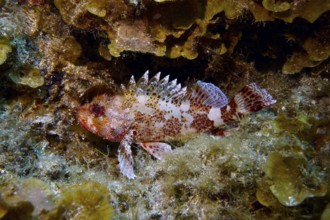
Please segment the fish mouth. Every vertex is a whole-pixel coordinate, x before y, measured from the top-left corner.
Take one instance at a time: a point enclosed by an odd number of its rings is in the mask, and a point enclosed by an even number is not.
[[[83,126],[82,127],[86,129],[87,130],[89,130],[89,128],[87,124],[88,114],[88,110],[87,106],[81,106],[78,110],[77,115],[77,119],[79,124]]]
[[[97,135],[102,136],[103,136],[102,133],[103,123],[106,123],[104,122],[99,120],[91,115],[89,108],[90,108],[90,105],[84,105],[79,108],[77,114],[77,120],[80,125],[85,129]]]

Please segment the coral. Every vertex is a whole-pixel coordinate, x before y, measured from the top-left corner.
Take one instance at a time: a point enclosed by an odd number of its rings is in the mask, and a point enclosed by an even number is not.
[[[270,188],[271,192],[274,194],[281,204],[288,206],[295,206],[301,203],[305,199],[309,197],[322,196],[326,195],[327,191],[327,185],[321,182],[314,172],[309,170],[308,164],[306,159],[303,155],[299,154],[292,156],[283,156],[276,151],[268,156],[268,158],[265,170],[267,177],[271,179],[272,182]]]

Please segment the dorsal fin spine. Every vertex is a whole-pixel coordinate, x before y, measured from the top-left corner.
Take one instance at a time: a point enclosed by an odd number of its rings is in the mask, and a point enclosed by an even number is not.
[[[160,78],[161,72],[160,72],[156,73],[156,75],[149,81],[152,81],[159,82]]]
[[[122,91],[123,91],[127,90],[126,86],[123,84],[121,84],[120,87]]]
[[[173,80],[168,84],[175,86],[177,85],[177,79],[175,79]]]
[[[149,78],[149,71],[146,71],[143,75],[138,81],[138,83],[137,83],[140,88],[142,88],[148,84]]]
[[[181,84],[177,84],[177,79],[175,79],[169,82],[169,80],[170,76],[168,75],[161,79],[160,78],[161,73],[160,72],[155,75],[148,80],[149,76],[148,75],[148,70],[136,83],[134,76],[132,76],[129,82],[128,86],[129,90],[137,95],[155,95],[165,100],[173,100],[178,101],[183,100],[186,96],[186,87],[182,88],[181,89]]]
[[[179,82],[179,85],[178,83],[174,89],[177,93],[178,92],[181,90],[181,84]]]
[[[160,84],[167,84],[169,80],[169,75],[166,76],[158,82],[160,82]]]
[[[132,75],[129,82],[129,88],[131,88],[131,89],[135,87],[136,86],[136,82],[134,76]]]

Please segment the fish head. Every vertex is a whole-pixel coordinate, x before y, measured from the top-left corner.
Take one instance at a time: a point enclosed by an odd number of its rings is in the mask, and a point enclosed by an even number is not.
[[[120,141],[123,137],[128,131],[131,121],[130,119],[121,108],[120,104],[116,98],[110,97],[107,95],[101,95],[96,97],[89,103],[83,105],[78,109],[77,118],[82,127],[91,132],[99,136],[104,138],[115,142]]]
[[[102,96],[95,97],[92,102],[82,105],[78,110],[77,117],[78,121],[82,126],[82,127],[91,132],[99,136],[104,136],[102,135],[104,128],[105,127],[106,127],[109,122],[109,120],[105,113],[106,103],[106,98],[103,94]]]

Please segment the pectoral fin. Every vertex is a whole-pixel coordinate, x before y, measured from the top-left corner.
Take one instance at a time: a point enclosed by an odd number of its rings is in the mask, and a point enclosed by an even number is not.
[[[166,153],[170,153],[171,151],[171,146],[168,144],[160,142],[148,142],[146,143],[139,143],[140,146],[144,149],[150,154],[156,158],[160,160],[161,160],[165,152]]]
[[[118,150],[118,154],[119,168],[121,173],[125,176],[130,179],[134,179],[135,177],[133,166],[134,160],[133,162],[131,147],[133,135],[133,131],[129,131],[124,137],[120,143],[119,149]]]

